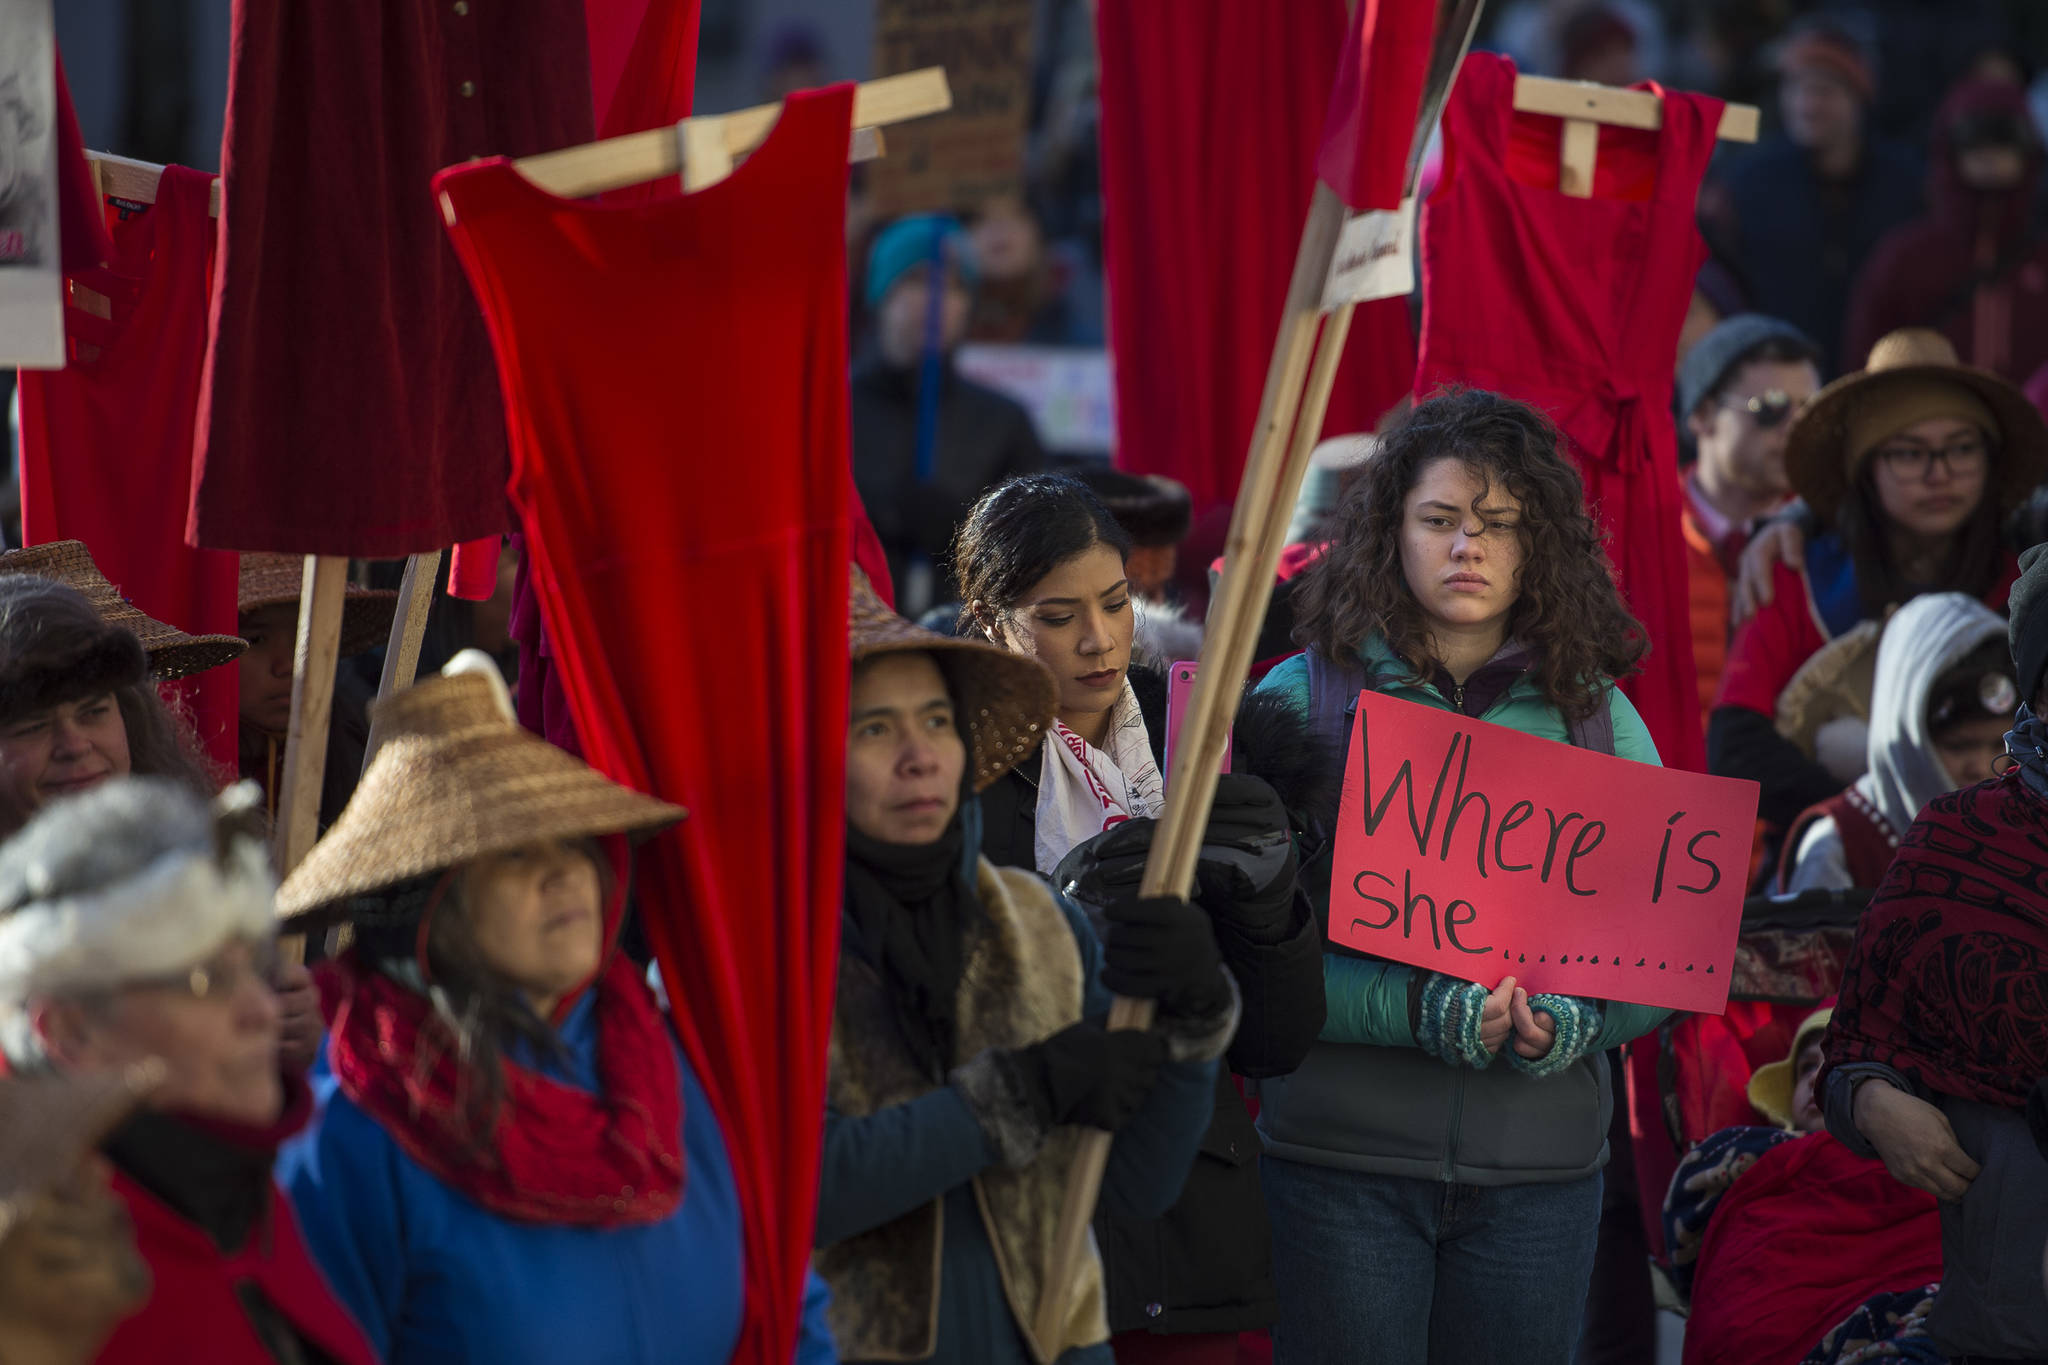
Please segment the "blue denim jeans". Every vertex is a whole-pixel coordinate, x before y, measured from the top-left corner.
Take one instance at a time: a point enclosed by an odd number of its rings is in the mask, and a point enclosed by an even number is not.
[[[1401,1365],[1570,1365],[1581,1325],[1600,1217],[1601,1175],[1569,1182],[1479,1186],[1363,1173],[1264,1157],[1261,1172],[1271,1225],[1279,1312],[1273,1333],[1275,1365],[1332,1365],[1365,1360]]]

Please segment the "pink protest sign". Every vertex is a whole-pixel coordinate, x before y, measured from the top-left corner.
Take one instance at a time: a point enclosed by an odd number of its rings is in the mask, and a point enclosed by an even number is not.
[[[1510,973],[1529,989],[1716,1013],[1725,1009],[1758,800],[1757,784],[1665,769],[1538,738],[1450,713],[1366,691],[1357,711],[1335,840],[1329,938],[1357,950],[1493,986]]]

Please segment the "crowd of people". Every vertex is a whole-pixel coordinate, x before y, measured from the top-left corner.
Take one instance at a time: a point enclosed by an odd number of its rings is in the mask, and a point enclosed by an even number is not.
[[[1770,103],[1769,136],[1712,173],[1699,209],[1710,252],[1674,371],[1697,720],[1712,772],[1758,784],[1752,904],[1849,907],[1854,933],[1770,931],[1812,989],[1749,995],[1711,1058],[1672,1010],[1400,965],[1331,941],[1338,808],[1363,692],[1638,764],[1662,760],[1625,687],[1654,646],[1618,588],[1573,446],[1548,412],[1477,386],[1431,392],[1316,451],[1184,898],[1144,892],[1167,806],[1171,666],[1199,656],[1212,562],[1181,484],[1047,452],[1027,410],[956,366],[964,340],[1101,344],[1090,273],[1054,267],[1046,226],[1088,218],[1036,195],[881,224],[857,248],[850,461],[874,555],[848,570],[847,639],[843,882],[812,1247],[794,1359],[1060,1365],[1654,1361],[1656,1308],[1684,1313],[1686,1362],[2048,1361],[2048,343],[2039,128],[2017,43],[2032,30],[1994,5],[1948,34],[1946,92],[1880,58],[1916,27],[1897,0],[1862,27],[1822,5],[1763,44],[1721,10],[1693,48],[1651,0],[1559,6],[1525,0],[1492,19],[1485,39],[1565,74],[1617,82],[1673,70]],[[684,817],[532,731],[503,601],[437,624],[422,680],[376,700],[375,667],[399,594],[348,587],[315,845],[280,882],[270,846],[291,748],[299,560],[243,556],[236,636],[194,636],[135,610],[75,541],[0,556],[0,1362],[729,1362],[750,1316],[743,1184],[718,1106],[680,1039],[636,909],[636,847]],[[240,695],[232,774],[203,749],[176,684],[232,663]],[[1071,1282],[1055,1285],[1057,1228],[1094,1132],[1110,1134],[1099,1205]],[[1115,997],[1156,1002],[1146,1027],[1109,1027]]]

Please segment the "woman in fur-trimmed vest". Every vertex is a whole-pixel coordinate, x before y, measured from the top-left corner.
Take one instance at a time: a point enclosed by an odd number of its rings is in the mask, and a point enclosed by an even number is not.
[[[1033,872],[995,867],[980,856],[977,793],[1034,746],[1054,707],[1053,679],[1031,659],[924,631],[888,611],[857,578],[850,626],[854,666],[848,736],[848,861],[842,956],[832,1043],[816,1264],[832,1287],[831,1325],[843,1360],[971,1362],[990,1365],[1108,1365],[1100,1260],[1091,1251],[1057,1340],[1036,1340],[1032,1329],[1064,1192],[1084,1127],[1116,1133],[1102,1195],[1106,1206],[1157,1216],[1177,1198],[1209,1118],[1217,1061],[1236,1026],[1236,994],[1202,913],[1177,900],[1134,901],[1112,909],[1104,941]],[[1160,1017],[1151,1031],[1104,1031],[1111,993],[1158,1000]]]

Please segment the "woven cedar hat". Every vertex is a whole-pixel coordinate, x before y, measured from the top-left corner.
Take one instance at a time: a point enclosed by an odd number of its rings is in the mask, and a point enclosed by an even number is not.
[[[934,656],[946,676],[958,714],[964,718],[975,792],[983,791],[1038,746],[1056,711],[1057,686],[1049,671],[1035,660],[977,641],[941,635],[918,626],[892,611],[875,593],[864,574],[856,569],[852,575],[849,626],[851,654],[854,664],[888,653],[926,653]]]
[[[304,556],[268,553],[245,553],[240,556],[237,614],[246,615],[272,606],[289,604],[295,607],[301,602]],[[398,598],[396,591],[368,589],[349,583],[344,590],[340,653],[343,657],[359,653],[388,641]]]
[[[684,818],[686,811],[623,787],[517,725],[504,682],[486,655],[467,649],[440,675],[374,704],[371,719],[381,744],[342,815],[283,884],[276,897],[277,914],[287,920],[344,918],[346,900],[534,842],[653,831]]]
[[[10,1076],[0,1080],[0,1238],[4,1238],[34,1208],[37,1198],[64,1180],[78,1163],[161,1083],[165,1069],[160,1061],[150,1060],[119,1071],[91,1074]]]
[[[149,659],[152,673],[162,679],[176,679],[231,662],[247,651],[247,642],[234,635],[191,635],[138,610],[101,574],[83,541],[62,540],[0,554],[0,574],[33,574],[65,584],[84,595],[107,624],[129,630],[139,638]]]
[[[1897,388],[1936,381],[1961,389],[1988,409],[1998,429],[1986,434],[1994,444],[1986,491],[2002,514],[2023,502],[2048,471],[2048,425],[2019,389],[1989,371],[1962,365],[1949,339],[1931,329],[1909,328],[1888,333],[1873,346],[1866,369],[1828,383],[1796,416],[1788,433],[1785,461],[1789,481],[1819,516],[1832,522],[1851,481],[1847,447],[1854,418]]]

